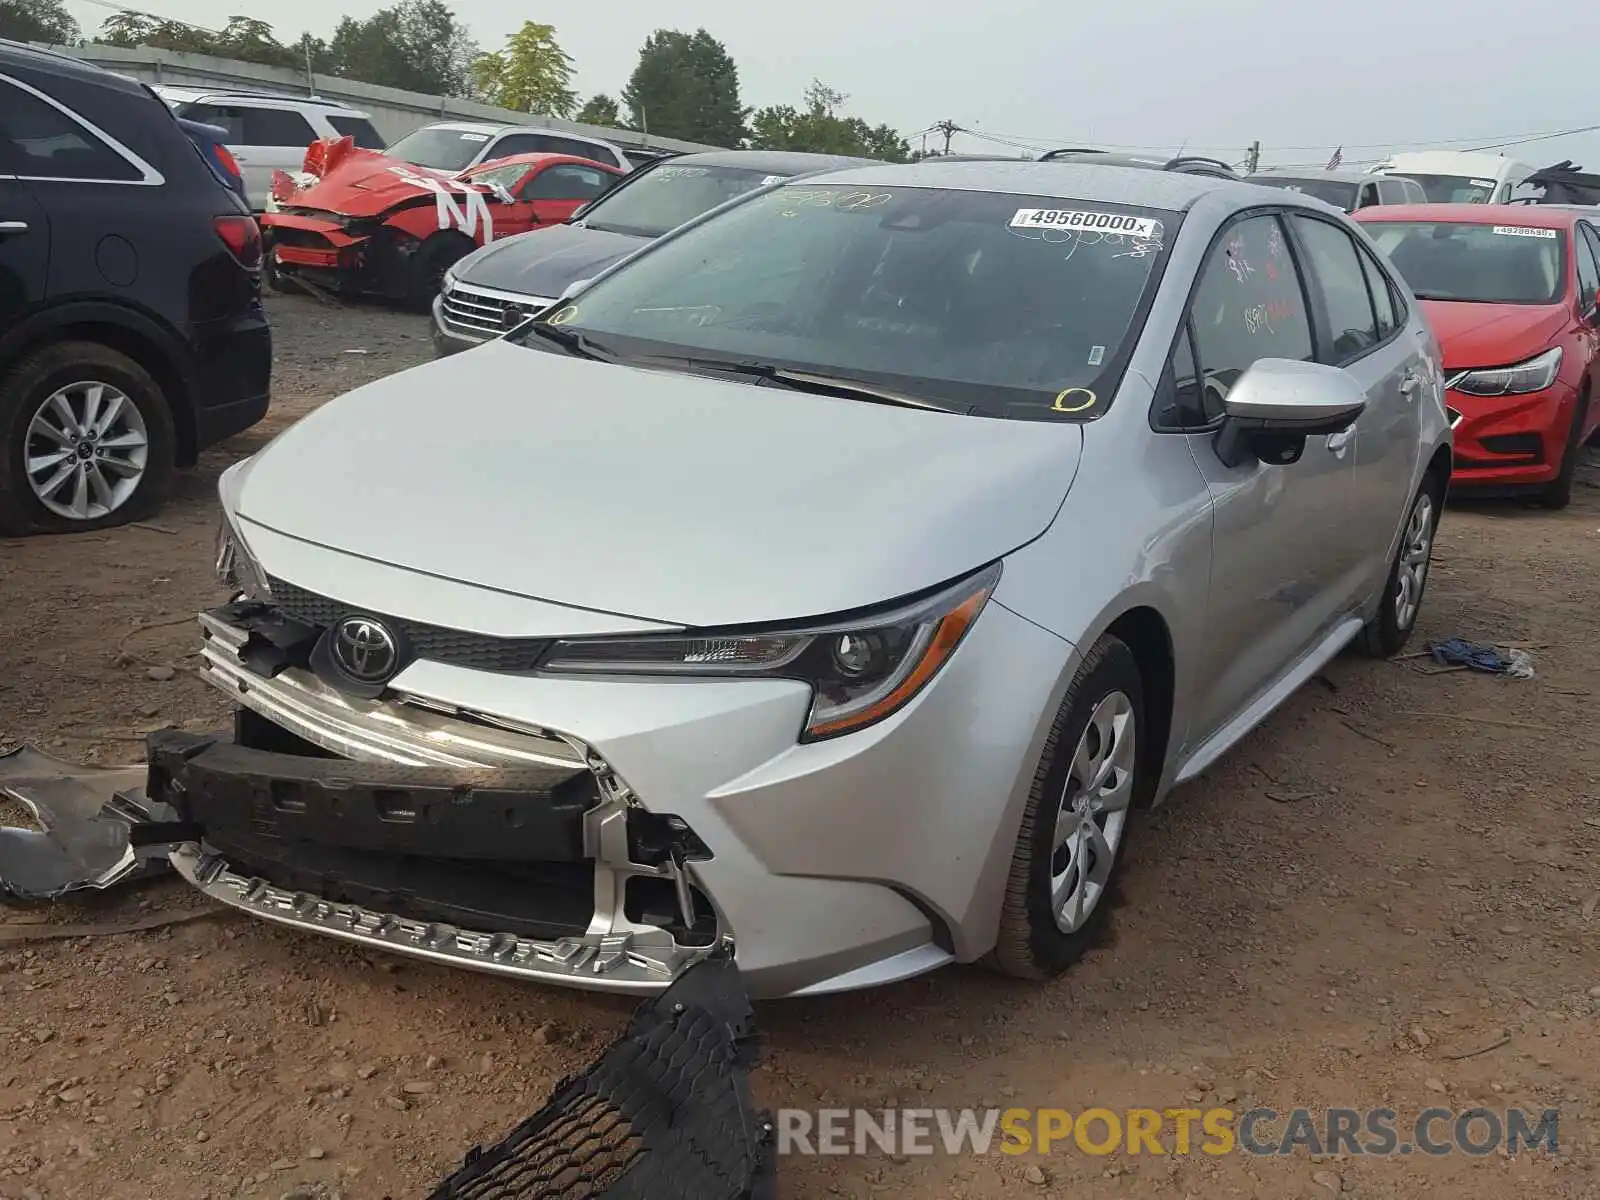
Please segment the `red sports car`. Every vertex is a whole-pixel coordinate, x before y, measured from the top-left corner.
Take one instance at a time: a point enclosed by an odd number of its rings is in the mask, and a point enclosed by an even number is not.
[[[313,143],[298,178],[280,171],[274,175],[271,206],[261,219],[270,265],[275,274],[300,276],[340,292],[377,294],[426,308],[438,291],[444,271],[478,246],[568,220],[576,210],[608,189],[624,172],[613,166],[569,155],[533,153],[493,160],[451,176],[355,147],[350,138]]]
[[[1596,438],[1600,407],[1593,399],[1600,388],[1600,217],[1572,209],[1535,205],[1430,204],[1373,207],[1353,214],[1415,292],[1443,348],[1450,413],[1455,432],[1453,488],[1534,494],[1546,507],[1559,508],[1569,503],[1580,447]]]

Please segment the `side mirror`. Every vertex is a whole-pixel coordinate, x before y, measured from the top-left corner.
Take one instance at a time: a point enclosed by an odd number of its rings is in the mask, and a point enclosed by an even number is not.
[[[1253,460],[1272,465],[1289,465],[1299,460],[1308,437],[1333,435],[1349,427],[1366,408],[1366,392],[1358,381],[1342,369],[1312,362],[1270,358],[1258,360],[1235,381],[1224,399],[1224,420],[1213,445],[1220,460],[1229,467],[1240,467]]]

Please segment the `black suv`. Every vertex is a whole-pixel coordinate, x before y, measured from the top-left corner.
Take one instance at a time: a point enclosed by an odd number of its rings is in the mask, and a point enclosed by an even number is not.
[[[140,83],[68,57],[0,40],[0,535],[87,530],[136,519],[163,499],[176,467],[193,465],[200,450],[261,420],[268,406],[272,338],[260,300],[260,232],[243,204],[219,182],[163,102]]]

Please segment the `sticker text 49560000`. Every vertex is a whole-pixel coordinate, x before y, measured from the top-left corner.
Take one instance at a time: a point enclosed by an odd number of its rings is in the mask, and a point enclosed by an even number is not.
[[[1023,208],[1016,211],[1008,224],[1014,228],[1038,228],[1127,234],[1139,238],[1152,238],[1158,235],[1159,222],[1154,219],[1114,213],[1074,210]]]

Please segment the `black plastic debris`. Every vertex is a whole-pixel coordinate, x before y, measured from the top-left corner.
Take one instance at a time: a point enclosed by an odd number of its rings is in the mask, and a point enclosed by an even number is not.
[[[751,1006],[738,970],[727,950],[719,950],[686,971],[665,993],[640,1007],[626,1031],[584,1074],[563,1081],[543,1108],[493,1146],[471,1150],[462,1166],[429,1195],[431,1200],[762,1200],[772,1196],[775,1169],[769,1120],[751,1106],[748,1075],[756,1057]]]

